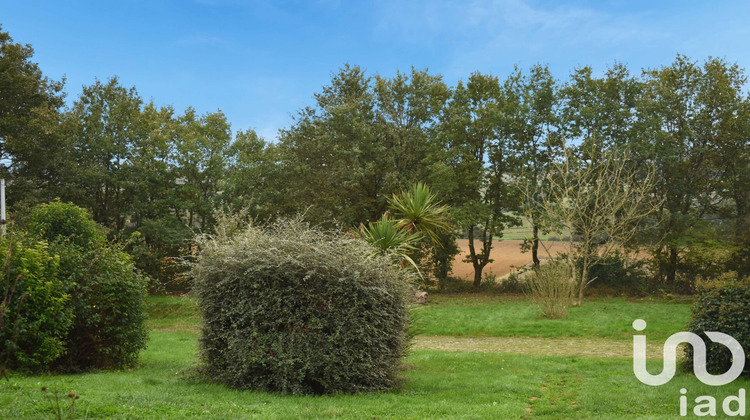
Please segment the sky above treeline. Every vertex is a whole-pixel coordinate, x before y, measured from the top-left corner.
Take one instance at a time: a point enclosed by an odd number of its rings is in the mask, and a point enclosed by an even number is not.
[[[338,1],[148,0],[144,1],[0,0],[0,25],[18,42],[31,44],[35,50],[34,59],[48,77],[58,80],[65,76],[69,103],[80,94],[82,86],[118,75],[123,86],[135,86],[142,97],[161,106],[171,105],[179,112],[192,105],[200,114],[222,110],[235,130],[253,129],[268,140],[275,140],[278,130],[290,126],[299,108],[314,104],[314,96],[345,63],[361,66],[370,75],[392,76],[399,70],[408,73],[412,67],[443,75],[449,86],[477,71],[505,79],[517,65],[524,70],[537,63],[547,64],[558,79],[565,80],[574,68],[590,64],[598,75],[615,62],[625,63],[636,75],[643,69],[669,65],[679,53],[700,61],[710,56],[722,58],[746,69],[750,68],[750,2],[737,0],[685,1],[529,1],[525,0],[469,1],[420,0]]]

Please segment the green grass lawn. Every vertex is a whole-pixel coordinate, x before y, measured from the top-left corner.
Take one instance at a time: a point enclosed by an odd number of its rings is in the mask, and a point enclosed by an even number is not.
[[[196,361],[198,316],[193,298],[150,298],[152,331],[148,349],[141,355],[141,367],[126,371],[79,375],[11,376],[9,382],[0,382],[0,418],[54,418],[41,390],[42,386],[57,387],[65,404],[69,390],[79,394],[77,418],[166,418],[356,418],[400,419],[445,418],[468,419],[503,418],[598,418],[678,418],[680,388],[687,388],[689,396],[708,395],[723,397],[750,386],[750,381],[741,381],[719,388],[707,387],[688,374],[680,373],[667,385],[656,387],[644,386],[634,377],[630,360],[419,350],[410,353],[403,375],[405,380],[401,389],[377,394],[297,397],[250,391],[237,391],[191,378],[190,373]],[[623,340],[633,314],[643,313],[654,333],[666,335],[673,326],[680,328],[687,320],[687,305],[664,302],[633,302],[616,299],[591,300],[555,326],[538,319],[526,300],[507,298],[441,296],[419,310],[422,329],[438,334],[446,321],[455,325],[460,334],[529,335],[535,323],[544,336],[595,336]],[[655,318],[669,313],[676,321],[662,324]],[[489,327],[495,317],[502,327]],[[629,318],[628,325],[619,327],[621,319]],[[658,371],[660,363],[654,362],[652,371]],[[509,328],[515,323],[524,324],[515,329]],[[578,332],[581,326],[588,328],[588,332]],[[440,321],[441,316],[457,318]]]
[[[479,296],[431,295],[429,304],[415,308],[416,330],[425,335],[481,336],[578,337],[592,336],[620,340],[631,340],[633,335],[632,322],[636,319],[644,319],[649,324],[645,334],[656,339],[665,339],[673,333],[685,330],[690,316],[690,304],[661,300],[629,300],[625,298],[588,298],[582,306],[568,308],[568,318],[558,321],[539,318],[539,310],[526,298],[503,296]]]

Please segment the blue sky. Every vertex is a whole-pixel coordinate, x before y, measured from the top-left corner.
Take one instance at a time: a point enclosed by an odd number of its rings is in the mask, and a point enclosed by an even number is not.
[[[548,64],[557,78],[564,79],[575,66],[590,65],[599,73],[615,61],[624,62],[634,72],[671,63],[678,52],[700,61],[711,55],[750,69],[750,1],[528,1],[524,0],[470,1],[343,1],[329,0],[307,1],[177,0],[124,1],[0,0],[0,23],[18,43],[31,43],[44,74],[56,80],[66,75],[69,100],[75,99],[85,85],[117,75],[124,86],[135,86],[143,98],[161,105],[173,105],[179,113],[191,105],[200,113],[223,110],[235,130],[252,128],[268,140],[273,140],[280,128],[288,127],[298,109],[313,104],[313,96],[345,62],[360,66],[370,74],[391,75],[414,67],[442,74],[451,85],[477,71],[505,78],[517,64],[523,69],[537,63]]]

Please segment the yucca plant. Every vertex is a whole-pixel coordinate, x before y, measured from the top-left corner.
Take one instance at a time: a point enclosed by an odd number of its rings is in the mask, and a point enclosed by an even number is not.
[[[439,235],[440,231],[447,231],[452,228],[445,215],[449,207],[441,203],[426,184],[420,182],[415,184],[410,191],[402,191],[388,199],[389,205],[397,216],[397,225],[414,235],[425,235],[435,244],[440,244]]]
[[[388,254],[398,261],[404,261],[414,267],[418,271],[416,264],[409,255],[415,248],[413,243],[421,238],[421,234],[413,234],[401,227],[399,222],[391,217],[386,213],[378,220],[374,222],[370,222],[366,225],[360,224],[360,235],[363,238],[377,249],[378,253],[384,255]]]

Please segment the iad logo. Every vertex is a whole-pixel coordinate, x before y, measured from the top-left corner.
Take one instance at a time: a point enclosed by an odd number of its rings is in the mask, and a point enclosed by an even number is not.
[[[637,378],[645,384],[653,386],[660,386],[670,381],[676,373],[677,346],[682,343],[688,343],[693,347],[694,361],[693,369],[697,378],[705,384],[713,386],[725,385],[737,379],[743,371],[745,363],[745,355],[742,347],[732,336],[719,332],[705,332],[706,336],[713,341],[725,345],[731,352],[733,360],[732,365],[726,373],[719,375],[709,374],[706,369],[706,347],[704,341],[696,334],[689,332],[678,332],[669,337],[663,347],[663,371],[657,375],[650,374],[646,369],[646,335],[633,335],[633,369]],[[647,323],[641,319],[637,319],[632,324],[635,331],[642,331],[646,329]]]
[[[732,355],[732,365],[728,371],[719,375],[714,375],[707,372],[706,365],[706,346],[702,338],[696,334],[689,332],[678,332],[669,337],[663,347],[663,368],[660,374],[654,375],[649,373],[646,368],[646,336],[635,334],[633,338],[633,370],[636,376],[642,383],[652,386],[659,386],[667,383],[673,378],[676,372],[677,360],[677,346],[683,343],[689,343],[693,349],[693,370],[697,378],[706,385],[719,386],[729,384],[740,376],[744,368],[745,362],[745,355],[742,347],[732,336],[719,332],[705,332],[706,336],[714,342],[719,343],[727,347]],[[745,416],[745,389],[740,389],[738,396],[730,396],[723,400],[722,408],[727,416]],[[716,415],[716,399],[711,396],[700,396],[695,399],[695,403],[702,403],[695,406],[693,411],[697,416]],[[681,391],[680,404],[680,416],[687,416],[687,391],[684,387]],[[636,319],[632,325],[636,331],[644,331],[648,325],[643,319]],[[737,403],[737,409],[732,409],[732,403]]]

